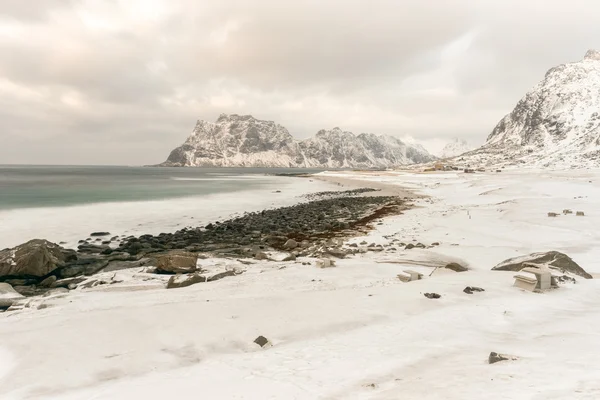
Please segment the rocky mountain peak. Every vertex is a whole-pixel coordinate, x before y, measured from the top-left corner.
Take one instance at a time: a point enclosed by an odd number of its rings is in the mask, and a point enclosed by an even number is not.
[[[587,51],[584,57],[584,60],[591,60],[600,61],[600,51],[593,49],[591,49]]]
[[[249,115],[221,114],[215,123],[198,120],[194,130],[183,145],[173,150],[162,166],[212,166],[285,167],[344,168],[381,168],[432,161],[436,158],[419,146],[405,143],[395,137],[361,134],[357,136],[338,127],[328,130],[321,130],[312,138],[300,141],[294,139],[284,127],[272,121],[263,121]]]

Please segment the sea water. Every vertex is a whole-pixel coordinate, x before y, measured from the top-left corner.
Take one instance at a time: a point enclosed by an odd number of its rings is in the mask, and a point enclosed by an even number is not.
[[[0,166],[0,249],[14,246],[34,238],[42,238],[74,248],[78,240],[87,238],[92,231],[107,231],[114,235],[126,235],[155,234],[174,231],[187,226],[201,226],[209,222],[267,208],[294,204],[301,200],[303,194],[331,189],[330,185],[314,179],[277,176],[278,173],[319,172],[311,170],[239,168],[164,168],[142,167],[52,166]]]

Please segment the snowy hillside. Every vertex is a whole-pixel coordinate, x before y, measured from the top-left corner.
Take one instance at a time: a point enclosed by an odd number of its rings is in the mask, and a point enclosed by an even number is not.
[[[502,119],[489,136],[485,145],[466,155],[466,160],[494,164],[501,163],[561,167],[583,167],[600,165],[600,51],[589,50],[582,61],[560,65],[549,70],[542,81],[520,100],[513,111]]]
[[[301,141],[296,141],[286,128],[271,121],[262,121],[248,115],[243,116],[222,114],[215,123],[198,121],[192,133],[183,145],[172,151],[162,166],[215,166],[274,167],[381,168],[432,161],[435,157],[420,146],[407,144],[394,137],[369,134],[356,135],[338,128],[320,131],[312,138]]]
[[[467,152],[473,149],[466,140],[458,138],[453,138],[450,142],[446,144],[439,154],[439,158],[448,158],[457,156]]]

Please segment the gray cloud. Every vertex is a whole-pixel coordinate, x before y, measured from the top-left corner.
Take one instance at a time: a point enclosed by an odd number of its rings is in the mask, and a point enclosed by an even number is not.
[[[495,124],[553,65],[582,58],[586,48],[599,47],[600,29],[595,17],[600,9],[594,0],[544,1],[443,0],[303,1],[294,2],[225,0],[216,2],[149,0],[46,0],[32,7],[25,2],[11,0],[0,3],[0,163],[144,164],[161,162],[172,148],[184,140],[197,118],[212,120],[220,113],[246,113],[278,121],[299,137],[311,135],[319,129],[339,126],[348,130],[410,136],[435,148],[454,135],[481,143]]]

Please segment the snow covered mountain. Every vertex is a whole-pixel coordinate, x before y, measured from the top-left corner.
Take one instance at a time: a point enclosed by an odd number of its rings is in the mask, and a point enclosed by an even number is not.
[[[173,150],[162,166],[270,167],[381,168],[432,161],[436,158],[419,145],[409,145],[394,137],[370,134],[355,135],[337,128],[319,131],[314,137],[298,142],[284,127],[271,121],[261,121],[249,115],[223,114],[214,123],[199,120],[191,134],[183,145]]]
[[[542,81],[520,100],[513,111],[502,119],[488,137],[486,143],[480,148],[464,155],[464,160],[490,164],[523,164],[540,166],[580,168],[600,165],[600,52],[590,49],[581,61],[560,65],[549,70]]]
[[[453,138],[450,142],[446,144],[439,154],[439,158],[449,158],[457,156],[472,150],[472,146],[470,146],[466,140],[458,138]]]

